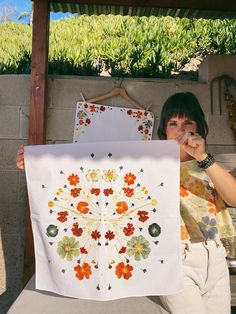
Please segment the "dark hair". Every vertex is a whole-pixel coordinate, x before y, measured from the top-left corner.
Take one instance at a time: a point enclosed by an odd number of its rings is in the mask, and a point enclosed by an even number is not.
[[[160,122],[158,130],[158,135],[160,139],[166,139],[166,129],[169,119],[176,116],[181,118],[186,117],[196,122],[197,126],[197,131],[205,140],[208,133],[208,127],[207,123],[205,119],[204,113],[198,100],[194,94],[190,92],[182,92],[180,93],[176,93],[168,98],[164,104],[161,113]]]

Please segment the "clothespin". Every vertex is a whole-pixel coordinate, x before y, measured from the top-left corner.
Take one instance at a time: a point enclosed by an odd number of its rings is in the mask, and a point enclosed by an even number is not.
[[[84,103],[85,101],[86,103],[86,100],[82,92],[81,91],[80,95]]]

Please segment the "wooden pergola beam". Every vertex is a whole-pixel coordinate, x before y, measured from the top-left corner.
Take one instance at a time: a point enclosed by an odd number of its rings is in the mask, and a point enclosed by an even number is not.
[[[41,144],[45,143],[46,118],[45,120],[46,112],[47,82],[48,72],[48,54],[49,32],[49,0],[34,0],[33,23],[32,45],[31,66],[31,78],[30,99],[29,122],[29,138],[28,142],[30,145]],[[34,272],[34,251],[29,205],[27,203],[25,225],[24,271],[23,278],[23,284],[26,284]]]
[[[30,110],[29,133],[29,144],[43,144],[45,141],[45,108],[47,84],[48,68],[48,54],[49,32],[49,0],[34,0],[33,21],[32,47],[31,66],[31,80],[30,103]]]
[[[50,0],[50,2],[59,3],[87,4],[101,5],[106,5],[129,6],[138,7],[161,8],[185,9],[194,10],[199,10],[220,11],[236,11],[236,1],[234,0],[187,0],[189,1],[183,0],[98,0],[100,1],[92,0]]]

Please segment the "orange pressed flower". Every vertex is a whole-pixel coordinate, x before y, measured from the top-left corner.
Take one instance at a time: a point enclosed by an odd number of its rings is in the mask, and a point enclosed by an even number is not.
[[[119,254],[121,254],[126,252],[126,247],[122,246],[120,250],[119,249]]]
[[[149,219],[148,212],[146,211],[138,211],[137,215],[139,216],[139,221],[144,222],[148,220]]]
[[[115,238],[115,236],[113,232],[109,230],[108,230],[105,235],[105,238],[109,240],[111,240]]]
[[[76,175],[72,173],[67,179],[69,181],[70,185],[74,185],[74,186],[79,182],[79,178],[78,175]]]
[[[91,237],[95,240],[96,240],[100,238],[101,236],[100,232],[98,230],[94,230],[93,232],[92,230]]]
[[[87,214],[89,212],[88,203],[86,202],[79,202],[77,205],[77,209],[80,213],[85,214]]]
[[[79,227],[78,221],[77,223],[74,223],[72,229],[71,230],[73,234],[74,235],[78,237],[82,235],[83,231],[83,230],[84,229],[80,228]]]
[[[129,185],[134,184],[134,182],[136,178],[136,176],[134,174],[130,173],[128,174],[126,174],[124,178],[125,183],[127,183]]]
[[[92,112],[95,112],[96,110],[96,106],[94,105],[90,105],[89,109],[91,113]]]
[[[76,277],[80,280],[84,279],[84,277],[87,279],[89,279],[91,274],[92,274],[91,270],[91,266],[87,263],[83,263],[82,266],[78,265],[74,267],[74,269],[76,272]]]
[[[128,280],[132,275],[131,271],[133,270],[133,266],[132,266],[128,264],[126,265],[122,262],[120,263],[116,266],[116,270],[115,273],[119,279],[120,278],[123,276],[124,279]]]
[[[93,188],[90,190],[91,194],[95,194],[97,197],[100,193],[100,189],[98,188]]]
[[[67,221],[68,212],[66,211],[62,211],[57,213],[59,217],[56,219],[59,220],[60,222],[64,222]]]
[[[53,207],[54,206],[54,202],[53,201],[49,201],[48,204],[49,207]]]
[[[141,119],[143,114],[142,113],[141,111],[137,111],[136,113],[136,117],[139,119]]]
[[[75,199],[78,195],[79,196],[81,189],[82,188],[73,188],[75,189],[71,189],[70,194],[71,192],[71,197],[72,195]]]
[[[180,196],[183,197],[190,195],[189,194],[186,189],[183,185],[180,185]]]
[[[123,228],[123,231],[126,236],[130,236],[134,233],[135,229],[133,225],[134,224],[128,223],[126,227]]]
[[[85,247],[81,247],[80,250],[81,254],[87,254],[88,252]]]
[[[123,214],[128,210],[128,206],[127,203],[122,201],[123,202],[119,202],[115,205],[117,206],[116,211],[118,214]]]
[[[181,240],[184,240],[189,239],[189,234],[186,226],[181,226]]]
[[[129,188],[123,188],[123,190],[126,196],[129,197],[133,196],[134,192],[134,189],[127,187]]]
[[[113,189],[111,188],[107,188],[109,189],[104,189],[104,191],[103,192],[105,196],[108,196],[113,194]]]

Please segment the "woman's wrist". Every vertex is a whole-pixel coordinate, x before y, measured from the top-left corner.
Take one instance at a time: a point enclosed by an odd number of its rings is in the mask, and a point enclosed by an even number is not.
[[[200,156],[196,158],[197,162],[201,162],[208,157],[208,155],[205,151],[204,153],[200,155]]]
[[[206,169],[213,165],[215,162],[215,160],[213,156],[209,153],[204,155],[206,155],[206,157],[205,158],[199,161],[197,161],[198,163],[199,168],[204,169]]]

